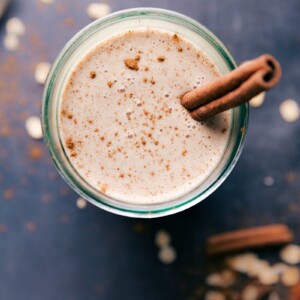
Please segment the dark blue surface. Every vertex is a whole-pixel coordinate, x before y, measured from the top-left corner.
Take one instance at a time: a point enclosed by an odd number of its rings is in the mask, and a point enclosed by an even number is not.
[[[34,65],[42,60],[53,61],[60,50],[70,37],[89,22],[84,9],[92,1],[58,0],[51,6],[40,5],[38,0],[14,0],[0,25],[0,193],[0,299],[8,300],[21,299],[37,300],[84,299],[173,299],[196,299],[208,265],[204,250],[205,240],[211,234],[227,230],[256,225],[283,222],[294,228],[298,243],[300,235],[300,121],[289,124],[281,119],[278,108],[283,99],[292,98],[299,102],[300,54],[300,4],[299,0],[248,1],[178,0],[128,1],[112,0],[108,3],[116,10],[139,6],[161,7],[181,12],[198,20],[216,34],[230,50],[238,63],[264,53],[271,53],[282,63],[283,77],[280,86],[268,93],[265,105],[258,109],[252,109],[248,133],[244,150],[236,167],[224,184],[210,197],[195,207],[173,216],[152,220],[137,220],[116,216],[100,210],[91,205],[80,211],[76,206],[77,195],[69,189],[58,175],[43,143],[31,140],[26,134],[24,122],[28,116],[39,114],[42,90],[34,81]],[[20,50],[13,52],[6,51],[3,46],[5,20],[15,15],[24,21],[27,31],[21,42]],[[170,233],[179,258],[170,266],[162,265],[157,257],[157,249],[153,241],[157,229],[166,229]],[[267,176],[273,177],[276,183],[270,187],[264,186],[263,179]],[[73,20],[64,21],[67,17]]]

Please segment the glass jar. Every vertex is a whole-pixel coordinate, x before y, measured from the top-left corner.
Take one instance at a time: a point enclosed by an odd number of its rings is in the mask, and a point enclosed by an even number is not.
[[[77,193],[98,207],[116,214],[132,217],[148,218],[159,217],[173,214],[188,208],[200,202],[216,190],[231,172],[241,153],[244,141],[248,119],[248,104],[242,105],[231,110],[231,127],[228,142],[222,158],[216,167],[202,183],[191,191],[171,201],[157,204],[127,204],[107,196],[91,186],[79,175],[70,162],[64,150],[60,136],[59,127],[59,112],[61,95],[68,76],[78,62],[90,49],[103,40],[121,31],[142,27],[153,27],[180,34],[203,50],[211,61],[215,64],[221,74],[226,74],[237,66],[232,57],[221,41],[207,29],[196,21],[181,14],[166,10],[154,8],[137,8],[117,12],[90,24],[74,36],[66,45],[59,55],[52,67],[46,83],[43,97],[42,116],[42,122],[45,140],[55,164],[60,174]]]

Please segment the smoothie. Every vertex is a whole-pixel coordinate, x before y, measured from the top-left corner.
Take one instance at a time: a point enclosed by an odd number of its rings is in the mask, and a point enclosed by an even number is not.
[[[180,103],[180,96],[191,89],[209,82],[220,76],[219,72],[204,52],[185,38],[176,33],[153,28],[139,28],[118,33],[102,41],[80,59],[66,82],[60,101],[59,131],[65,152],[74,169],[95,189],[121,202],[133,204],[149,204],[166,202],[177,198],[189,192],[203,182],[217,166],[221,159],[228,143],[231,124],[231,112],[227,111],[204,123],[194,121]]]

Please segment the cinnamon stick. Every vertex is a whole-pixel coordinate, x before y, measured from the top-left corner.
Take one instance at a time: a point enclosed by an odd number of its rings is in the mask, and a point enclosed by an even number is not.
[[[246,63],[229,73],[206,85],[195,89],[185,94],[181,100],[181,104],[190,111],[191,115],[194,119],[199,121],[207,119],[219,113],[244,103],[250,100],[255,96],[263,91],[273,88],[279,81],[281,77],[281,68],[279,63],[273,56],[266,54]]]
[[[251,228],[234,231],[212,236],[207,241],[207,252],[209,255],[213,255],[240,250],[255,248],[266,246],[282,244],[290,242],[293,240],[293,235],[290,229],[286,225],[280,224],[271,225]]]
[[[295,285],[295,286],[291,288],[290,292],[289,297],[288,299],[291,300],[300,300],[300,281],[299,283]]]

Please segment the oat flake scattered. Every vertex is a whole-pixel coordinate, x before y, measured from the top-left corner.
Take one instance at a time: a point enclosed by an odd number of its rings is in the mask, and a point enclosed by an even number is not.
[[[158,254],[158,256],[161,262],[165,264],[170,264],[174,262],[176,260],[177,256],[175,249],[171,246],[166,246],[161,248]]]
[[[284,285],[290,287],[295,285],[299,282],[300,278],[300,273],[298,268],[296,267],[289,267],[282,275],[281,280]]]
[[[86,208],[87,204],[87,201],[86,200],[82,198],[78,198],[76,202],[76,204],[79,209],[83,209]]]
[[[226,299],[225,295],[220,292],[216,291],[208,291],[206,294],[204,299],[207,300],[226,300]]]
[[[35,70],[35,79],[37,83],[41,84],[45,84],[45,82],[46,80],[51,67],[51,64],[47,62],[41,62],[37,64]]]
[[[168,232],[164,230],[160,230],[156,233],[155,238],[155,244],[159,247],[165,247],[169,245],[171,240],[171,238]]]
[[[275,182],[273,177],[268,176],[264,178],[263,182],[265,186],[273,186],[274,185],[274,181]]]
[[[48,5],[53,3],[56,1],[54,0],[40,0],[41,3],[48,4]]]
[[[265,97],[265,92],[263,92],[259,94],[251,99],[249,103],[251,107],[255,107],[255,108],[259,107],[263,104]]]
[[[111,13],[111,7],[108,5],[104,3],[92,3],[88,5],[87,10],[86,9],[87,14],[90,18],[95,20],[103,17]]]
[[[211,274],[207,276],[206,281],[207,284],[211,286],[220,287],[226,288],[234,284],[235,280],[235,274],[230,270],[223,270],[222,272],[216,273],[211,273]]]
[[[209,274],[206,278],[206,284],[210,285],[211,286],[216,286],[218,287],[223,285],[223,282],[222,277],[220,273],[213,273]]]
[[[265,260],[262,260],[259,259],[255,260],[250,264],[248,269],[247,274],[250,277],[255,277],[259,275],[261,273],[265,271],[263,270],[269,270],[270,266],[269,262]]]
[[[243,291],[241,296],[241,300],[257,300],[258,294],[258,289],[257,287],[252,285],[248,285]]]
[[[31,116],[26,120],[25,125],[27,132],[30,137],[34,139],[41,139],[43,136],[41,122],[40,118],[36,116]]]
[[[10,51],[14,51],[18,49],[19,47],[19,39],[16,35],[12,34],[7,34],[4,38],[4,45],[6,49]]]
[[[12,34],[17,36],[21,36],[25,34],[26,31],[24,23],[18,18],[14,17],[12,18],[10,18],[7,22],[5,28],[8,34]]]
[[[278,283],[279,279],[279,275],[275,272],[272,271],[272,269],[265,269],[260,273],[258,274],[258,278],[259,282],[263,285],[272,285],[276,283]]]
[[[291,99],[286,99],[288,100],[285,100],[280,104],[279,111],[281,115],[282,118],[287,122],[294,122],[299,119],[300,115],[300,109],[298,104],[295,100]]]
[[[283,274],[289,267],[289,266],[283,263],[277,263],[275,264],[271,267],[273,271],[274,272],[279,275]]]
[[[258,258],[254,253],[248,252],[250,253],[246,253],[238,255],[232,257],[227,260],[228,265],[234,270],[241,273],[247,273],[250,269],[252,264],[256,262],[257,262]]]
[[[294,264],[298,264],[300,261],[300,247],[296,245],[291,244],[283,248],[280,252],[280,258],[285,262],[294,265]]]

